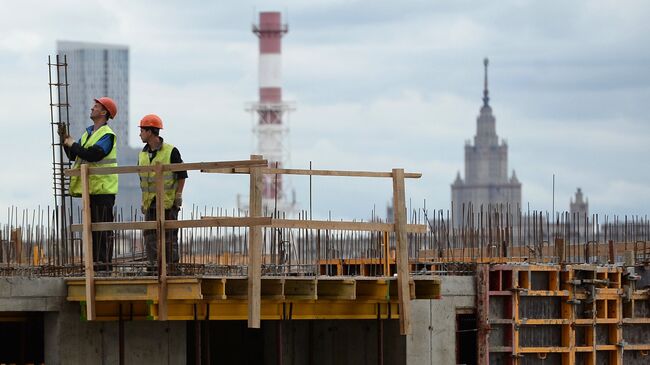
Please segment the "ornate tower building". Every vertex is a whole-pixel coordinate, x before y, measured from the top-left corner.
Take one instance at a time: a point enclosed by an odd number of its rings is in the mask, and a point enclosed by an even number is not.
[[[458,172],[455,180],[451,185],[451,194],[454,224],[457,225],[462,223],[463,212],[467,213],[471,206],[475,213],[479,212],[482,206],[486,213],[489,205],[516,212],[521,203],[521,184],[518,180],[514,171],[509,178],[507,164],[508,152],[507,143],[499,138],[496,132],[496,121],[489,103],[488,78],[488,58],[484,62],[485,73],[484,80],[483,103],[477,121],[477,131],[472,142],[467,140],[465,147],[465,178]]]

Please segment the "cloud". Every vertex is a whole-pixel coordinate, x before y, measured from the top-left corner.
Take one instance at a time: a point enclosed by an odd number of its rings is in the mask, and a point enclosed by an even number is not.
[[[542,2],[516,0],[490,3],[411,1],[402,3],[380,0],[370,6],[364,1],[292,1],[262,9],[255,1],[234,3],[189,1],[181,7],[174,1],[158,1],[155,6],[141,1],[63,1],[52,3],[29,1],[9,4],[0,15],[0,63],[4,86],[0,91],[0,124],[9,138],[1,144],[0,152],[11,157],[31,142],[27,151],[6,162],[12,177],[0,183],[0,207],[9,205],[34,206],[51,202],[51,159],[46,57],[54,52],[56,39],[128,44],[130,48],[131,144],[139,145],[136,125],[141,115],[155,111],[165,117],[165,136],[180,148],[186,161],[245,158],[252,152],[252,117],[243,107],[257,98],[257,40],[249,29],[257,17],[254,10],[278,9],[289,20],[290,32],[283,40],[284,94],[298,106],[291,119],[292,166],[321,168],[383,171],[397,166],[424,173],[422,179],[409,181],[406,190],[413,202],[443,209],[449,204],[449,185],[459,170],[463,173],[463,144],[475,134],[475,121],[481,102],[484,56],[490,57],[490,90],[499,136],[508,140],[510,169],[515,169],[523,185],[524,202],[550,210],[552,173],[556,173],[556,206],[566,207],[577,185],[583,187],[594,211],[619,213],[646,211],[650,198],[642,189],[650,174],[644,167],[649,131],[646,103],[650,95],[650,77],[648,73],[650,25],[645,19],[650,7],[646,1]],[[382,210],[391,191],[386,181],[317,179],[313,199],[319,214],[367,217],[371,208]],[[245,193],[246,181],[239,177],[203,175],[191,174],[186,197],[188,204],[233,206],[237,192]],[[308,181],[296,178],[294,185],[303,204],[308,200]]]

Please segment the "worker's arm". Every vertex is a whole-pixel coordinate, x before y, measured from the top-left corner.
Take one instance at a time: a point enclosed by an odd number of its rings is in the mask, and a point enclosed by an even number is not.
[[[65,147],[64,148],[66,154],[71,161],[77,158],[77,156],[86,161],[91,162],[97,162],[101,160],[110,153],[113,147],[113,143],[114,135],[108,134],[102,137],[97,143],[87,148],[81,146],[80,141],[74,142],[70,136],[64,142]]]
[[[183,189],[185,184],[185,179],[180,179],[176,181],[178,182],[177,183],[176,196],[182,196]]]
[[[176,195],[175,193],[174,206],[180,208],[182,204],[182,195],[185,183],[185,181],[188,176],[187,171],[179,171],[174,173],[177,180]],[[171,163],[183,163],[180,153],[175,146],[171,153],[170,160]]]

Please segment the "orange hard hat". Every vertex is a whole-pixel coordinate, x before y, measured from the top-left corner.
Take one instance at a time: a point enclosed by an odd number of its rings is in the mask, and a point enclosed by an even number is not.
[[[146,115],[141,119],[139,127],[152,127],[154,128],[163,129],[163,126],[162,119],[158,116],[154,114],[149,114],[147,115]]]
[[[94,99],[95,102],[99,103],[107,110],[109,115],[109,119],[114,119],[118,111],[116,103],[110,98],[108,97],[101,97],[97,99]]]

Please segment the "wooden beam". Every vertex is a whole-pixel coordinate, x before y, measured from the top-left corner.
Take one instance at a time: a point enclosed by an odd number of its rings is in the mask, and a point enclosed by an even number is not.
[[[393,178],[392,172],[353,171],[335,170],[319,170],[297,169],[290,169],[265,167],[261,169],[262,174],[274,174],[297,175],[326,176],[351,177],[364,177],[387,178]],[[202,170],[202,172],[212,173],[235,174],[249,174],[249,168],[220,168],[218,169],[210,169]],[[421,178],[422,174],[420,173],[405,173],[404,178]]]
[[[250,228],[249,241],[248,285],[248,328],[260,328],[261,308],[261,280],[262,230],[260,226],[254,226]],[[262,175],[259,167],[250,167],[249,217],[254,218],[262,217]],[[262,156],[256,155],[251,155],[251,160],[262,160]]]
[[[203,227],[245,227],[266,226],[270,226],[272,221],[271,217],[202,217],[202,219],[197,220],[165,221],[165,228],[169,229],[176,228]]]
[[[22,230],[21,226],[11,230],[11,241],[13,242],[15,255],[15,259],[18,264],[21,264],[22,262],[23,255],[22,250]]]
[[[302,301],[300,300],[312,301],[317,300],[316,283],[316,279],[310,278],[304,278],[286,277],[284,284],[284,295],[287,301]]]
[[[165,221],[165,229],[187,228],[196,227],[214,227],[218,226],[233,227],[246,227],[259,225],[262,226],[270,226],[272,221],[270,217],[260,217],[256,218],[242,217],[202,217],[202,219],[195,220]],[[108,222],[92,223],[91,227],[93,231],[137,230],[157,229],[157,221],[141,221],[139,222]],[[81,232],[84,226],[80,224],[74,224],[70,226],[72,232]]]
[[[352,279],[339,278],[333,279],[324,279],[326,278],[317,280],[317,289],[316,289],[319,300],[356,300],[356,281]]]
[[[142,221],[138,222],[100,222],[91,224],[91,231],[104,231],[127,230],[137,230],[152,229],[152,230],[157,228],[157,222],[153,221]],[[71,232],[83,232],[83,224],[71,224]]]
[[[155,166],[156,200],[157,241],[158,253],[159,277],[160,288],[159,291],[159,316],[161,320],[167,320],[168,309],[167,304],[167,260],[166,253],[165,220],[164,197],[163,165],[158,162]]]
[[[94,268],[93,255],[93,247],[91,225],[91,214],[89,186],[89,169],[87,164],[81,164],[81,173],[83,216],[83,228],[82,237],[84,249],[85,279],[86,309],[86,316],[87,320],[91,321],[96,319],[95,302]]]
[[[254,166],[267,166],[268,162],[265,160],[258,160],[254,161],[250,160],[243,160],[239,161],[227,161],[209,162],[187,163],[171,164],[163,165],[163,171],[178,171],[201,170],[210,169],[231,168]],[[155,166],[119,166],[117,167],[93,167],[89,169],[89,173],[93,175],[120,174],[146,172],[151,172],[155,171]],[[80,169],[67,169],[63,172],[65,176],[80,176]]]
[[[403,335],[411,334],[411,328],[410,321],[411,317],[410,302],[409,279],[408,244],[406,226],[407,215],[405,201],[404,169],[393,169],[393,195],[394,199],[393,206],[394,212],[395,232],[397,248],[397,270],[398,292],[400,315],[400,333]]]
[[[258,159],[254,160],[231,161],[205,162],[172,164],[164,165],[163,168],[164,171],[173,171],[171,172],[194,170],[203,170],[215,168],[221,168],[226,167],[235,168],[247,166],[248,167],[262,167],[268,165],[268,161],[263,159]]]
[[[274,219],[272,219],[271,226],[275,228],[317,229],[332,230],[372,231],[393,232],[395,231],[395,225],[391,223],[363,222],[335,221],[309,220]],[[406,231],[409,233],[426,233],[427,226],[423,224],[419,225],[411,224],[406,226]]]

